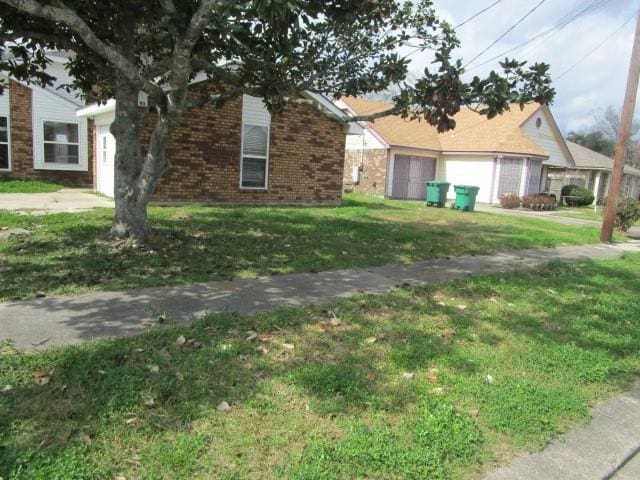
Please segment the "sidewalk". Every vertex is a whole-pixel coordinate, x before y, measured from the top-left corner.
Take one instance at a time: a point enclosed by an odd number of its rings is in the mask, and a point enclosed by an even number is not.
[[[530,217],[566,225],[596,227],[601,227],[602,223],[598,221],[567,217],[559,216],[557,212],[547,211],[540,212],[523,210],[511,210],[502,208],[498,206],[486,204],[476,204],[476,210],[478,211],[495,214],[511,216]],[[628,233],[635,235],[640,235],[640,227],[631,227]]]
[[[574,261],[617,257],[626,251],[640,252],[640,241],[609,245],[596,245],[526,250],[489,256],[471,256],[432,260],[403,265],[390,265],[380,267],[285,275],[261,278],[114,292],[99,292],[70,297],[51,297],[27,301],[0,303],[0,339],[11,339],[21,348],[41,348],[82,342],[100,338],[138,334],[156,323],[161,312],[183,325],[207,312],[230,311],[248,314],[284,307],[323,303],[360,293],[382,294],[404,284],[415,285],[447,281],[468,275],[512,271],[542,264],[554,260]]]
[[[640,403],[640,383],[636,383],[631,391],[621,394],[606,401],[594,409],[592,421],[587,425],[575,429],[553,442],[541,452],[525,455],[515,460],[510,466],[500,469],[488,476],[485,480],[593,480],[597,479],[636,480],[640,478]]]

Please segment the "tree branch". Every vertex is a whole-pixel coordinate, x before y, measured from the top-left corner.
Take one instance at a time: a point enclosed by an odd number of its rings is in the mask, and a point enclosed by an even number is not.
[[[79,36],[89,48],[104,58],[120,71],[132,84],[155,98],[164,94],[160,87],[141,76],[134,65],[132,64],[111,45],[101,40],[75,11],[60,2],[56,2],[59,6],[55,7],[44,5],[35,0],[0,0],[2,2],[21,11],[43,19],[64,24]]]
[[[173,0],[159,0],[160,5],[164,12],[168,14],[172,15],[176,13],[176,8],[174,3]]]

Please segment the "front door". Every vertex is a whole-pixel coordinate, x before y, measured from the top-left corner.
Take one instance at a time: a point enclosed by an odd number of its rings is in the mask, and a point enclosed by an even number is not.
[[[426,195],[425,182],[435,179],[436,160],[428,157],[404,155],[396,155],[394,161],[394,168],[392,194],[392,198],[418,200],[424,200]]]
[[[96,149],[97,157],[96,161],[97,189],[99,192],[111,197],[114,197],[114,168],[115,146],[115,140],[109,131],[109,126],[99,126],[97,130],[97,142]]]

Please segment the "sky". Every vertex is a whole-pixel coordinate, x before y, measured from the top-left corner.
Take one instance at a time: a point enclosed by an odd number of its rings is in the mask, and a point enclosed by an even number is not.
[[[635,26],[635,16],[640,6],[638,0],[545,0],[540,7],[486,53],[469,65],[470,69],[554,26],[570,13],[579,11],[592,4],[602,4],[599,8],[577,19],[563,28],[509,54],[517,59],[550,63],[552,78],[556,78],[580,60],[579,64],[564,76],[553,82],[558,93],[551,108],[560,127],[565,134],[572,130],[586,129],[593,124],[593,112],[611,105],[618,109],[622,107]],[[502,0],[499,4],[457,30],[462,44],[456,55],[469,61],[495,40],[537,4],[541,0]],[[456,26],[496,0],[434,0],[438,15]],[[417,77],[430,60],[423,56],[413,55],[410,69]],[[486,65],[470,71],[471,75],[481,75],[499,67],[497,59]],[[628,22],[600,48],[582,60],[590,52],[626,22]]]

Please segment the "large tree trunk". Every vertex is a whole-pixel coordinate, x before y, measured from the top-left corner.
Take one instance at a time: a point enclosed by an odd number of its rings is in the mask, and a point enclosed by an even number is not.
[[[140,135],[142,127],[143,116],[138,113],[138,89],[122,81],[116,86],[115,93],[116,106],[115,119],[111,127],[111,131],[115,138],[116,144],[114,174],[115,215],[111,232],[116,237],[133,237],[141,239],[147,238],[152,232],[148,221],[146,207],[149,199],[141,195],[138,186],[138,180],[142,167],[142,158],[140,146]]]
[[[149,116],[138,108],[138,90],[129,84],[119,84],[115,90],[116,107],[115,118],[110,129],[116,140],[114,196],[115,194],[115,215],[111,231],[112,235],[122,238],[130,237],[145,241],[153,232],[147,216],[147,205],[161,177],[167,169],[166,151],[172,130],[181,116],[185,96],[181,95],[177,98],[169,93],[170,101],[174,103],[170,109],[159,108],[155,126],[151,134],[146,154],[142,155],[140,135],[142,130],[147,124]]]

